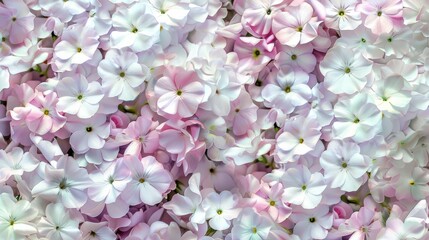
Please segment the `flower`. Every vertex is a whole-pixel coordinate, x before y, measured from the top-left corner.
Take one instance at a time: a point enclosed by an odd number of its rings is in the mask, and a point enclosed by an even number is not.
[[[121,100],[127,101],[134,100],[145,87],[145,81],[150,77],[149,69],[144,65],[138,63],[138,58],[136,54],[131,51],[111,49],[106,54],[105,59],[100,62],[97,69],[98,73],[102,79],[102,87],[109,97],[117,97]]]
[[[104,115],[98,114],[89,119],[81,120],[76,119],[67,123],[66,128],[72,133],[70,137],[70,144],[73,150],[78,153],[84,153],[91,149],[101,149],[105,143],[105,139],[109,136],[110,132],[110,128],[109,123],[107,123]]]
[[[55,167],[48,164],[40,165],[42,169],[42,180],[31,189],[31,193],[35,196],[41,196],[41,197],[52,201],[57,199],[67,208],[80,208],[86,203],[87,199],[86,189],[91,185],[91,183],[86,169],[81,169],[75,160],[68,156],[61,156]]]
[[[366,179],[365,176],[369,166],[369,160],[360,154],[360,148],[355,142],[331,141],[327,150],[323,152],[320,158],[320,164],[324,170],[325,179],[329,182],[332,188],[340,188],[341,190],[350,192],[355,191],[361,186]]]
[[[313,209],[317,207],[321,201],[323,192],[327,186],[325,182],[322,174],[318,172],[312,174],[307,167],[298,165],[296,168],[291,168],[286,171],[280,180],[284,186],[283,199],[287,202],[298,205],[300,205],[305,209]]]
[[[231,240],[250,240],[263,239],[267,239],[269,233],[273,225],[269,217],[257,213],[254,209],[250,208],[244,208],[240,213],[240,214],[234,221],[233,227],[231,231]]]
[[[313,19],[313,9],[311,5],[305,2],[304,2],[298,6],[287,6],[284,11],[276,14],[273,19],[273,32],[281,44],[291,46],[289,47],[294,47],[300,44],[309,43],[318,36],[316,29],[321,22],[317,22],[315,17]]]
[[[355,10],[358,1],[354,0],[341,1],[339,0],[328,0],[326,8],[326,17],[324,22],[327,27],[332,28],[338,30],[353,30],[357,28],[361,23],[361,14]]]
[[[142,202],[149,205],[154,205],[162,201],[164,195],[167,191],[172,183],[173,180],[170,173],[164,169],[162,164],[157,161],[154,157],[150,156],[145,157],[140,160],[134,156],[125,156],[124,162],[131,173],[131,180],[123,192],[123,198],[131,205],[136,205]]]
[[[76,25],[72,25],[65,29],[61,37],[61,41],[55,45],[53,59],[53,66],[56,71],[61,72],[69,71],[73,69],[74,65],[82,64],[86,62],[91,60],[95,53],[99,44],[98,37],[97,33],[94,28],[90,26]]]
[[[152,47],[155,43],[159,41],[160,27],[159,23],[153,14],[151,9],[147,3],[143,2],[137,2],[129,6],[125,5],[116,9],[112,16],[112,20],[113,30],[110,37],[111,45],[115,48],[121,48],[130,47],[132,51],[138,52],[145,51]]]
[[[159,110],[158,112],[162,115],[167,114],[183,117],[191,117],[197,111],[199,104],[201,104],[204,99],[205,93],[205,89],[202,83],[200,83],[195,72],[187,71],[182,68],[169,68],[166,73],[167,74],[156,81],[154,90],[157,98],[158,98],[157,103]]]
[[[309,78],[307,74],[301,71],[293,71],[288,67],[284,67],[286,68],[281,68],[276,77],[274,83],[267,84],[263,89],[261,93],[262,98],[267,102],[267,106],[280,109],[285,113],[288,114],[292,113],[295,109],[295,108],[303,105],[308,102],[312,95],[310,87],[307,85]]]
[[[37,228],[33,221],[37,218],[37,210],[29,204],[31,203],[26,200],[17,201],[14,197],[7,193],[4,192],[0,194],[0,234],[7,239],[24,239],[29,236],[37,233]]]
[[[97,82],[92,82],[88,83],[88,81],[84,76],[80,76],[77,80],[70,77],[67,77],[59,81],[56,87],[57,92],[59,97],[57,105],[58,110],[66,113],[75,115],[80,118],[90,118],[95,115],[99,108],[99,103],[102,99],[104,95],[101,90],[101,85]]]
[[[2,5],[0,7],[0,21],[2,24],[0,27],[0,31],[8,37],[9,41],[13,44],[19,44],[23,43],[30,33],[34,30],[35,26],[34,22],[35,16],[30,10],[25,2],[21,0],[4,0]]]
[[[71,218],[69,212],[65,209],[61,203],[51,203],[47,205],[45,212],[45,217],[42,217],[37,225],[37,228],[40,235],[45,237],[49,239],[60,239],[69,240],[76,239],[80,238],[81,234],[78,227],[79,226],[79,222]]]
[[[325,205],[321,205],[316,208],[309,210],[304,210],[291,216],[292,221],[296,223],[295,227],[293,229],[294,234],[298,235],[302,240],[317,239],[325,239],[328,233],[328,229],[330,229],[332,225],[333,221],[333,217],[332,213],[329,213],[329,208]]]
[[[334,107],[335,120],[332,126],[333,135],[334,139],[343,139],[350,138],[356,142],[359,143],[371,140],[382,131],[382,127],[381,123],[382,119],[382,115],[376,104],[369,94],[361,93],[347,99],[341,99]]]
[[[368,81],[367,76],[371,71],[372,67],[372,63],[363,57],[361,53],[347,48],[345,46],[337,45],[329,50],[320,64],[320,71],[325,78],[324,81],[325,88],[335,94],[353,94],[363,89],[366,85]]]
[[[382,0],[375,2],[373,1],[363,0],[359,8],[363,14],[367,15],[364,24],[367,28],[371,29],[373,33],[378,34],[391,32],[393,28],[402,25],[402,12],[403,10],[402,1],[396,0]]]
[[[203,201],[202,206],[206,214],[206,219],[210,219],[209,222],[210,227],[216,230],[224,230],[230,227],[232,220],[237,217],[239,213],[239,209],[235,207],[237,207],[237,197],[228,191],[223,191],[219,194],[215,192],[209,193]]]

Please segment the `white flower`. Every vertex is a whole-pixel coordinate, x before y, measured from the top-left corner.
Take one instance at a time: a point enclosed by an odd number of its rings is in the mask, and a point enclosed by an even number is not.
[[[351,142],[337,141],[331,141],[327,150],[323,152],[320,158],[320,164],[324,170],[324,174],[326,179],[330,184],[332,188],[340,188],[341,190],[350,192],[355,191],[364,183],[366,172],[369,167],[369,159],[361,155],[359,146],[355,143]]]
[[[222,191],[220,194],[213,192],[207,195],[207,196],[203,201],[202,206],[206,213],[206,219],[210,219],[209,222],[210,227],[216,230],[224,230],[230,227],[231,223],[231,220],[237,217],[239,213],[239,209],[235,206],[239,203],[237,197],[228,191]]]
[[[237,219],[234,220],[233,227],[231,231],[232,235],[231,240],[258,240],[267,239],[269,233],[273,225],[273,222],[267,216],[258,214],[254,209],[250,208],[244,208],[241,212]]]
[[[283,195],[283,199],[287,202],[298,205],[300,205],[305,209],[312,209],[318,206],[322,199],[322,193],[325,189],[326,185],[322,174],[318,172],[312,174],[306,166],[299,165],[293,168],[289,168],[285,173],[280,180],[283,184],[285,188]]]
[[[85,189],[91,184],[88,175],[87,170],[83,168],[80,168],[76,161],[72,158],[64,154],[57,162],[55,168],[48,164],[45,164],[42,170],[44,175],[40,176],[43,180],[36,184],[31,191],[33,195],[42,197],[49,200],[53,200],[57,199],[62,202],[65,207],[70,208],[79,208],[83,206],[87,200],[87,196]]]
[[[335,94],[352,94],[363,89],[368,82],[367,75],[371,72],[372,66],[372,62],[364,58],[360,52],[352,50],[344,46],[338,45],[329,50],[322,61],[319,66],[321,72],[325,77],[324,84],[328,90]]]
[[[160,25],[152,13],[151,8],[144,2],[139,2],[127,7],[125,6],[119,7],[112,17],[113,30],[111,34],[111,43],[113,48],[121,48],[130,47],[133,51],[138,52],[145,51],[152,47],[155,43],[159,41]]]
[[[292,113],[296,107],[306,104],[312,95],[311,90],[307,84],[309,77],[306,73],[300,70],[296,72],[289,67],[283,67],[279,72],[273,84],[267,84],[264,88],[261,93],[262,98],[264,99],[267,106],[280,109],[287,114]]]
[[[97,69],[99,74],[102,79],[102,84],[103,88],[107,93],[109,97],[117,97],[121,100],[128,101],[133,100],[144,90],[145,86],[144,82],[149,76],[149,69],[144,65],[138,63],[138,58],[136,54],[131,51],[111,49],[106,54],[105,59],[101,61]]]
[[[27,239],[24,237],[37,233],[37,230],[34,223],[31,222],[37,217],[37,210],[31,206],[27,200],[22,200],[16,201],[16,199],[12,196],[7,193],[2,193],[0,196],[0,236],[4,239]]]
[[[82,74],[76,79],[69,77],[67,77],[59,81],[56,88],[59,98],[57,105],[58,110],[66,113],[76,115],[80,118],[89,118],[95,115],[99,108],[99,103],[102,99],[104,95],[101,90],[101,85],[97,82],[92,82],[88,83],[87,79]]]
[[[355,0],[331,0],[327,1],[326,12],[326,17],[324,22],[327,27],[332,28],[338,30],[353,30],[357,28],[361,23],[361,16],[360,12],[355,10],[356,4],[359,2]]]
[[[101,149],[105,143],[105,139],[109,136],[110,132],[110,125],[106,122],[105,115],[98,114],[87,120],[77,120],[68,122],[66,126],[67,128],[72,134],[70,138],[70,144],[73,149],[76,153],[84,153],[91,149]]]
[[[325,239],[328,233],[328,229],[332,228],[333,221],[333,217],[332,213],[329,213],[329,207],[325,205],[321,205],[316,208],[309,210],[304,210],[295,214],[291,216],[292,221],[296,223],[296,224],[293,230],[294,234],[298,235],[301,240],[320,239]]]
[[[52,203],[47,206],[45,211],[46,217],[43,217],[37,225],[38,230],[41,235],[54,240],[71,240],[80,239],[81,233],[79,230],[79,222],[75,220],[71,219],[69,214],[61,203]]]
[[[358,143],[370,140],[371,139],[382,131],[382,115],[377,106],[369,95],[364,93],[356,95],[349,99],[340,99],[334,108],[335,120],[332,126],[333,135],[334,139],[341,139],[350,138]]]
[[[387,116],[398,115],[405,115],[409,108],[412,97],[411,96],[411,87],[408,83],[401,75],[395,75],[384,78],[377,79],[374,83],[372,87],[377,97],[376,102],[377,107]]]

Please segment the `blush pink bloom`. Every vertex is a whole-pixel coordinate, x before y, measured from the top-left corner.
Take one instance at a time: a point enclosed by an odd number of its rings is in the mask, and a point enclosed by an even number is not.
[[[274,43],[270,42],[265,39],[260,39],[252,37],[240,37],[235,43],[234,48],[234,52],[236,52],[239,59],[238,68],[238,72],[245,74],[255,74],[259,72],[267,65],[270,60],[274,58],[277,52]]]
[[[52,92],[45,96],[39,92],[34,99],[30,104],[31,111],[26,117],[26,122],[29,130],[37,134],[42,135],[49,133],[54,133],[61,129],[65,125],[66,121],[65,117],[58,113],[56,107],[58,100],[56,93]]]
[[[273,22],[273,31],[276,37],[282,45],[287,45],[293,47],[297,46],[299,44],[304,44],[310,42],[318,36],[317,31],[317,27],[322,22],[318,22],[316,17],[313,17],[313,9],[311,5],[305,2],[304,2],[298,6],[289,6],[285,8],[285,11],[279,13],[274,17]]]
[[[164,195],[170,188],[173,180],[171,175],[168,171],[164,169],[163,165],[156,160],[153,156],[149,156],[139,159],[134,156],[124,156],[124,162],[131,174],[131,180],[127,185],[122,194],[124,200],[131,205],[136,205],[143,202],[145,204],[150,205],[154,205],[162,201]]]
[[[371,29],[373,33],[379,35],[383,33],[388,33],[395,29],[403,24],[403,20],[402,16],[403,12],[403,8],[402,1],[398,0],[380,0],[376,1],[368,0],[363,0],[359,8],[363,14],[367,15],[364,24],[367,28]]]
[[[231,109],[230,113],[227,117],[227,119],[232,125],[232,130],[235,135],[242,135],[247,133],[247,131],[251,129],[252,125],[256,122],[257,118],[257,112],[258,108],[253,102],[249,94],[244,91],[242,91],[237,99],[231,103]]]
[[[191,71],[187,71],[179,67],[174,68],[168,68],[165,75],[156,81],[154,90],[155,94],[158,99],[157,101],[158,111],[162,116],[168,114],[177,117],[181,117],[185,118],[194,115],[198,108],[199,104],[201,104],[204,99],[205,93],[205,89],[203,85],[200,81],[196,73]]]
[[[262,37],[268,35],[271,31],[273,18],[277,12],[280,12],[282,8],[286,6],[289,1],[279,0],[252,0],[248,1],[245,1],[246,8],[244,10],[242,18],[242,23],[245,29],[255,36]]]
[[[35,15],[30,12],[30,10],[25,2],[21,0],[4,0],[0,6],[0,22],[2,23],[0,26],[0,30],[3,34],[7,32],[6,36],[12,44],[19,44],[23,42],[29,36],[30,32],[34,30],[34,23]]]

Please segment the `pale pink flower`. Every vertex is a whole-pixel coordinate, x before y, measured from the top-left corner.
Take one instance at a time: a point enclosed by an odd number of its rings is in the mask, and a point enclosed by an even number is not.
[[[121,48],[130,47],[134,52],[139,52],[147,50],[159,41],[160,27],[159,23],[153,14],[150,6],[145,2],[138,2],[129,6],[122,6],[118,8],[112,17],[113,30],[110,37],[111,43],[114,48]]]
[[[325,178],[332,188],[340,188],[341,190],[350,192],[355,191],[364,183],[369,164],[369,159],[361,155],[359,146],[355,142],[333,141],[328,145],[328,149],[320,156],[320,165],[323,166]]]
[[[89,222],[87,221],[81,224],[80,230],[82,233],[82,240],[113,240],[117,239],[117,235],[114,233],[112,229],[107,226],[108,222]]]
[[[205,89],[202,83],[201,84],[196,73],[192,71],[187,71],[182,68],[168,68],[166,74],[156,81],[154,90],[157,98],[158,113],[162,115],[169,114],[178,117],[191,117],[197,111],[199,104],[201,104],[204,99],[205,93]]]
[[[283,65],[288,65],[292,66],[295,70],[301,69],[307,73],[311,73],[315,68],[317,63],[316,58],[313,54],[313,48],[311,44],[302,44],[304,45],[299,45],[295,47],[282,46],[281,51],[276,55],[275,62],[278,69],[284,69]]]
[[[72,133],[70,137],[70,144],[74,151],[78,153],[84,153],[91,149],[101,149],[104,145],[106,141],[104,140],[110,135],[110,126],[106,119],[104,115],[98,114],[89,119],[81,120],[76,119],[67,123],[66,128]]]
[[[203,208],[206,213],[206,218],[209,222],[210,227],[216,230],[224,230],[230,227],[231,221],[237,217],[239,213],[239,208],[237,208],[238,200],[237,196],[228,191],[223,191],[220,193],[212,192],[206,196],[202,203]]]
[[[355,10],[356,6],[359,2],[356,0],[330,0],[326,2],[329,4],[326,7],[326,17],[324,22],[327,27],[332,28],[338,30],[353,30],[357,28],[361,23],[361,17],[359,12]]]
[[[305,209],[313,209],[319,205],[322,199],[322,194],[327,186],[324,179],[322,174],[318,172],[311,173],[307,167],[299,165],[293,168],[289,168],[285,173],[280,180],[283,183],[284,187],[283,199],[290,203],[297,205],[301,205]]]
[[[136,156],[125,156],[124,161],[125,164],[131,173],[131,180],[128,184],[123,193],[122,196],[129,204],[136,205],[142,202],[149,205],[154,205],[162,201],[164,195],[170,187],[173,180],[171,175],[168,171],[164,169],[163,165],[157,161],[154,157],[150,156],[145,157],[139,160]]]
[[[265,100],[265,104],[266,106],[282,110],[285,114],[289,114],[293,112],[295,108],[301,106],[305,104],[309,101],[312,96],[310,87],[307,84],[309,79],[309,75],[304,72],[300,70],[296,71],[287,66],[281,68],[276,77],[274,82],[266,85],[263,89],[261,93],[262,98]]]
[[[37,134],[42,135],[49,133],[54,133],[58,131],[65,125],[66,121],[66,117],[65,117],[59,113],[56,107],[58,100],[57,95],[54,91],[44,96],[40,91],[29,105],[31,110],[28,114],[25,119],[29,130]]]
[[[45,212],[45,216],[41,218],[37,226],[38,231],[40,235],[49,239],[62,239],[67,240],[78,239],[81,237],[81,233],[79,230],[79,222],[71,217],[69,211],[65,209],[61,203],[51,203],[47,205]]]
[[[97,71],[102,79],[102,87],[109,97],[117,97],[121,100],[128,101],[135,99],[145,87],[145,81],[150,77],[149,69],[144,65],[138,63],[138,58],[136,54],[130,51],[111,49],[106,54],[105,59],[100,62]]]
[[[256,36],[261,37],[265,36],[271,33],[273,18],[275,14],[281,11],[290,1],[276,0],[251,0],[246,2],[246,7],[242,15],[242,23],[245,29],[249,31],[252,35]]]
[[[241,37],[236,40],[234,46],[234,50],[237,54],[239,59],[238,68],[238,72],[245,74],[255,74],[259,72],[267,65],[270,60],[274,59],[277,52],[274,43],[270,42],[265,39],[260,39],[253,37]]]
[[[95,115],[99,108],[99,103],[102,99],[104,95],[101,90],[101,85],[97,82],[92,82],[88,83],[88,80],[82,75],[76,79],[69,77],[65,77],[64,79],[60,80],[56,87],[57,92],[59,97],[57,105],[58,110],[66,113],[75,115],[80,118],[89,118]]]
[[[284,187],[283,183],[278,182],[271,186],[268,184],[263,182],[260,187],[260,189],[256,192],[254,196],[251,196],[256,198],[256,203],[254,207],[258,212],[265,211],[270,215],[272,219],[278,223],[285,221],[291,214],[292,210],[286,203],[282,198]]]
[[[231,109],[229,114],[226,119],[232,124],[232,130],[235,135],[242,135],[247,133],[251,129],[252,125],[256,122],[257,118],[257,112],[258,108],[253,102],[249,94],[245,91],[241,91],[239,97],[231,103]]]
[[[329,207],[325,205],[319,205],[317,208],[309,210],[303,210],[291,215],[292,221],[296,223],[296,224],[293,230],[294,234],[298,235],[302,240],[319,239],[325,239],[328,233],[328,229],[330,229],[332,225],[333,221],[333,215],[329,211]]]
[[[19,44],[23,42],[29,35],[34,29],[34,22],[35,16],[30,10],[25,2],[21,0],[4,0],[0,6],[0,22],[3,22],[0,26],[0,31],[4,34],[5,32],[9,40],[13,44]]]
[[[274,224],[272,223],[270,218],[257,212],[251,208],[244,208],[240,213],[240,214],[234,221],[233,227],[231,231],[232,235],[230,240],[258,240],[267,239],[271,229],[272,229]]]
[[[63,34],[61,35],[61,39],[59,43],[55,45],[53,56],[53,67],[55,71],[61,72],[68,71],[72,70],[75,65],[82,64],[92,59],[94,55],[97,50],[99,43],[98,39],[99,37],[93,27],[76,24],[77,25],[72,25],[65,29]]]
[[[375,1],[367,0],[363,0],[361,5],[359,6],[361,11],[366,15],[367,15],[364,24],[367,28],[371,29],[373,33],[377,34],[388,33],[392,31],[396,27],[401,26],[403,21],[402,17],[402,13],[403,9],[402,1],[398,0],[381,0]]]
[[[67,156],[62,156],[58,161],[54,167],[48,164],[41,165],[42,181],[35,185],[31,191],[34,196],[40,196],[45,199],[52,201],[58,199],[67,208],[80,208],[87,202],[87,195],[85,191],[90,185],[91,183],[86,169],[79,167],[75,159]]]
[[[303,1],[299,6],[289,6],[285,8],[285,11],[277,13],[274,17],[273,22],[273,31],[276,37],[282,45],[287,45],[293,47],[297,46],[299,44],[304,44],[310,42],[317,37],[317,27],[322,22],[318,22],[316,17],[313,17],[313,9],[311,5]]]

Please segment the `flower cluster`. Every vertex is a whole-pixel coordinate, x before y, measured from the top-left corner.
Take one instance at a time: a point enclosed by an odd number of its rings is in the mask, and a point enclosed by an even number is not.
[[[429,2],[424,0],[77,0],[1,0],[0,6],[0,235],[3,239],[108,240],[252,240],[429,239],[429,130]]]

